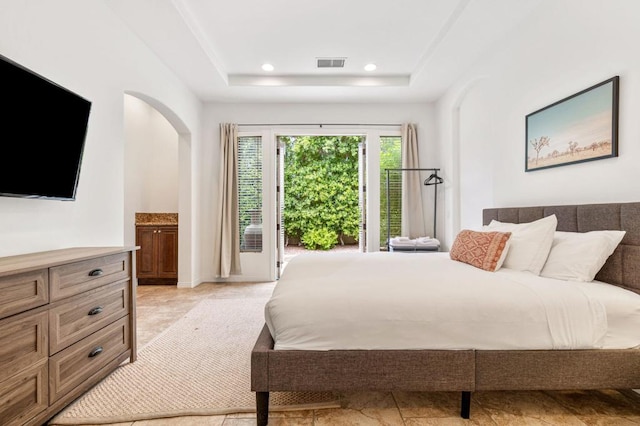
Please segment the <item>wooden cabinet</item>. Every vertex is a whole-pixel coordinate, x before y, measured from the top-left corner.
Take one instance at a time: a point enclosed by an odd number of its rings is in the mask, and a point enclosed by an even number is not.
[[[136,245],[140,247],[137,257],[137,276],[139,284],[177,284],[178,274],[178,227],[173,225],[164,225],[160,226],[150,225],[136,225]]]
[[[0,424],[4,426],[25,425],[41,425],[127,360],[134,363],[136,356],[135,289],[134,268],[135,248],[109,247],[105,248],[74,248],[0,258]]]

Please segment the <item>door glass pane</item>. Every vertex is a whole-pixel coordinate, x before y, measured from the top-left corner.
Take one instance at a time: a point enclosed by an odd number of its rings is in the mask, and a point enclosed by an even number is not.
[[[381,137],[380,144],[380,246],[382,251],[388,249],[387,242],[388,236],[393,237],[401,235],[401,206],[402,184],[401,173],[395,172],[386,173],[388,169],[397,169],[401,168],[402,161],[401,154],[401,137]]]
[[[239,137],[238,156],[238,184],[240,227],[240,252],[262,252],[262,246],[262,145],[261,137],[252,136],[250,137]]]
[[[359,189],[359,203],[360,217],[359,240],[359,248],[360,252],[367,252],[366,239],[366,207],[367,203],[366,192],[366,154],[365,143],[361,142],[358,147],[359,157],[359,166],[358,173],[359,181],[358,185]]]

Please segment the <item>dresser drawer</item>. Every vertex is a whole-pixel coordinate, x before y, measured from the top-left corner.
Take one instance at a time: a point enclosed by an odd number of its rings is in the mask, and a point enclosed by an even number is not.
[[[50,333],[49,346],[50,354],[54,354],[118,319],[128,314],[130,303],[130,296],[129,292],[130,280],[125,280],[72,297],[53,305],[49,311],[49,323]]]
[[[56,354],[51,357],[49,363],[50,405],[54,402],[77,387],[84,381],[117,357],[130,349],[130,336],[129,317],[125,316],[114,323]]]
[[[39,313],[30,312],[14,316],[0,321],[0,383],[22,370],[32,365],[48,358],[47,340],[48,336],[48,313],[39,308]]]
[[[4,426],[22,425],[26,421],[47,409],[48,405],[47,394],[48,390],[47,383],[47,363],[44,359],[42,362],[33,366],[8,380],[4,382],[0,383],[0,424]]]
[[[49,300],[48,277],[48,269],[43,269],[34,271],[1,277],[0,278],[0,310],[0,318],[2,318],[36,307],[46,304]]]
[[[51,292],[51,301],[55,301],[81,293],[104,285],[109,283],[126,279],[130,277],[130,253],[120,253],[118,254],[77,262],[55,267],[49,268],[49,276]]]

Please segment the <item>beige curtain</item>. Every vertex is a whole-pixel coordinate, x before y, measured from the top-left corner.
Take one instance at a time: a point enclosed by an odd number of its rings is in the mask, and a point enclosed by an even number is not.
[[[219,181],[219,191],[217,203],[218,213],[218,219],[214,244],[214,264],[216,277],[227,278],[232,274],[237,274],[241,273],[240,262],[239,210],[238,197],[238,181],[237,177],[238,157],[238,132],[236,124],[220,123],[220,153],[221,159]]]
[[[402,171],[402,212],[401,223],[402,235],[411,238],[417,238],[426,236],[425,230],[423,204],[422,199],[423,185],[419,171]],[[402,141],[402,169],[408,169],[419,168],[418,144],[417,131],[416,125],[411,123],[405,123],[401,125]]]

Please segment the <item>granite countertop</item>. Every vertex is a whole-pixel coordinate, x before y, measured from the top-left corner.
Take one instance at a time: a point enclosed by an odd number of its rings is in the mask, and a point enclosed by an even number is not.
[[[154,226],[167,225],[178,225],[178,213],[141,213],[135,212],[135,225],[150,225]]]

